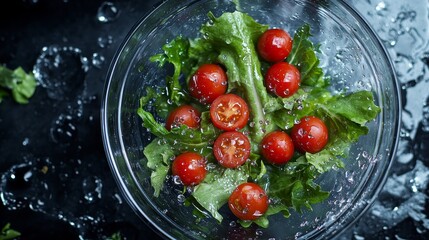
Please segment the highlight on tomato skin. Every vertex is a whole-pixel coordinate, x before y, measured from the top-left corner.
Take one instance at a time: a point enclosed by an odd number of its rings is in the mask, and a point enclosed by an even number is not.
[[[316,153],[322,150],[326,145],[329,139],[329,132],[327,127],[323,121],[319,118],[315,116],[306,116],[301,118],[299,123],[293,126],[291,133],[291,137],[294,143],[295,147],[298,151],[303,152]]]
[[[262,34],[258,40],[257,44],[257,48],[258,52],[262,59],[269,62],[278,62],[282,61],[288,57],[292,49],[293,41],[291,37],[288,32],[282,29],[268,29]]]
[[[179,127],[182,125],[186,125],[191,128],[198,128],[200,125],[200,121],[201,113],[194,107],[190,105],[183,105],[176,108],[170,112],[166,120],[166,128],[167,130],[171,130],[172,128]]]
[[[291,138],[288,134],[283,131],[278,130],[272,132],[265,135],[261,142],[261,152],[265,159],[269,162],[273,164],[279,165],[284,164],[291,160],[294,154],[295,147],[293,142]]]
[[[236,131],[230,131],[222,133],[218,136],[213,145],[213,153],[216,159],[221,166],[228,168],[236,168],[240,166],[246,162],[250,156],[251,146],[250,142],[247,136],[240,132]]]
[[[244,127],[245,127],[249,119],[249,109],[247,104],[245,100],[239,96],[235,94],[229,93],[220,96],[214,100],[210,106],[210,117],[213,125],[219,129],[226,131],[230,131],[242,129]]]
[[[269,204],[269,199],[265,191],[256,183],[247,182],[239,185],[231,194],[228,200],[228,206],[232,213],[238,218],[242,220],[254,220],[263,215],[267,211]]]
[[[216,64],[202,64],[192,76],[188,83],[189,94],[200,102],[204,104],[210,104],[219,96],[226,93],[227,89],[227,76],[225,72],[222,67]]]
[[[301,75],[298,69],[293,65],[286,62],[280,62],[274,64],[268,68],[264,79],[266,87],[270,92],[280,97],[284,98],[289,97],[296,93],[300,86],[301,80]]]
[[[201,155],[197,153],[191,152],[185,152],[175,157],[172,164],[172,172],[173,176],[178,176],[183,184],[183,185],[188,186],[192,186],[197,185],[203,181],[207,173],[206,166],[206,159]]]

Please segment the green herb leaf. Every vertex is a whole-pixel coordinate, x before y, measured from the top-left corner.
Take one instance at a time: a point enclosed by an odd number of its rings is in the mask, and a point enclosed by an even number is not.
[[[37,84],[33,74],[31,73],[26,73],[20,66],[13,71],[3,66],[0,66],[0,102],[6,96],[11,93],[14,100],[18,103],[23,104],[27,104],[29,99],[33,96]]]
[[[21,234],[21,233],[15,230],[10,228],[10,223],[8,223],[2,228],[0,236],[0,240],[8,240],[16,238],[22,235]]]

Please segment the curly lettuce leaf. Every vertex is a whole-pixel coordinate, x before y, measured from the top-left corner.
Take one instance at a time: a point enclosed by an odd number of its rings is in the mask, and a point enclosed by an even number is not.
[[[151,185],[154,189],[154,196],[158,197],[164,185],[165,180],[170,168],[170,161],[174,156],[174,152],[171,147],[171,146],[167,144],[163,144],[162,140],[156,137],[150,144],[146,146],[144,150],[144,154],[147,159],[147,167],[152,170],[151,177],[150,176],[151,181]]]
[[[316,55],[316,53],[318,50],[318,46],[314,46],[313,42],[310,39],[311,36],[309,24],[305,24],[296,31],[293,38],[293,44],[291,52],[287,58],[286,61],[296,66],[300,70],[301,76],[301,84],[310,86],[319,87],[325,87],[329,85],[329,78],[324,76],[323,69],[319,67],[320,61]]]
[[[240,184],[246,182],[248,178],[248,176],[245,172],[238,169],[219,169],[219,168],[208,173],[203,182],[196,186],[192,195],[199,204],[211,214],[214,218],[220,222],[222,221],[223,217],[218,211],[222,206],[228,202],[228,199],[233,190]]]
[[[167,83],[168,89],[167,93],[171,102],[178,106],[187,101],[187,95],[183,93],[180,78],[182,72],[186,73],[190,72],[190,66],[192,66],[191,60],[188,55],[189,48],[190,44],[188,40],[180,36],[179,37],[164,45],[163,47],[164,53],[158,54],[151,57],[150,60],[154,62],[158,62],[159,67],[163,67],[167,63],[171,63],[174,67],[174,72],[172,76],[167,76]]]

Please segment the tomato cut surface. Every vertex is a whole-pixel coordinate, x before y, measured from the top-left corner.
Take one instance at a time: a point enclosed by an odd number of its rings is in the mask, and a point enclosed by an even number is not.
[[[233,191],[228,200],[228,204],[229,208],[233,214],[237,217],[242,220],[254,220],[261,216],[265,213],[268,208],[269,202],[268,197],[265,191],[258,185],[254,183],[242,183]]]
[[[316,153],[320,151],[324,148],[328,141],[328,129],[325,124],[322,120],[314,116],[307,116],[302,118],[301,118],[299,123],[294,126],[291,131],[291,137],[294,143],[296,149],[302,152]]]
[[[222,130],[228,131],[237,130],[243,128],[247,123],[249,119],[249,113],[248,106],[244,100],[240,96],[233,94],[225,94],[220,96],[214,100],[210,107],[210,115],[213,125],[218,128]]]
[[[225,93],[227,89],[227,76],[225,72],[222,67],[216,64],[204,64],[199,67],[191,78],[188,84],[188,88],[191,96],[195,98],[202,103],[210,103],[214,101],[217,97]]]
[[[265,135],[261,143],[261,152],[265,159],[269,162],[275,164],[284,164],[288,162],[292,158],[294,154],[294,145],[292,140],[288,134],[282,131],[274,131]]]
[[[207,170],[206,169],[206,161],[202,155],[192,152],[186,152],[177,156],[174,160],[172,164],[172,174],[179,177],[182,182],[185,186],[191,186],[196,185],[203,181],[206,175]]]
[[[221,166],[228,168],[235,168],[240,166],[245,163],[248,158],[249,158],[251,145],[249,140],[247,136],[240,132],[234,131],[226,132],[219,135],[219,136],[215,141],[213,147],[213,152],[215,157]]]
[[[288,32],[282,29],[267,29],[261,36],[258,40],[257,48],[260,56],[265,60],[269,62],[279,62],[284,60],[290,53],[292,49],[292,45],[293,41]]]
[[[299,70],[293,65],[286,62],[280,62],[271,66],[267,71],[265,77],[265,84],[269,91],[280,97],[288,97],[293,95],[299,89],[301,78]]]
[[[178,107],[169,113],[169,114],[166,121],[166,128],[169,130],[184,124],[191,128],[198,128],[200,125],[200,118],[201,114],[200,113],[197,109],[190,105],[183,105]]]

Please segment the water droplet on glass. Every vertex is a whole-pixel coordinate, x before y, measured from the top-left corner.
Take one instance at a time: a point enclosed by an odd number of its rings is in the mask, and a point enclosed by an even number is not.
[[[118,8],[111,2],[103,2],[98,9],[97,14],[97,18],[99,22],[106,23],[113,21],[118,18],[120,12]]]

